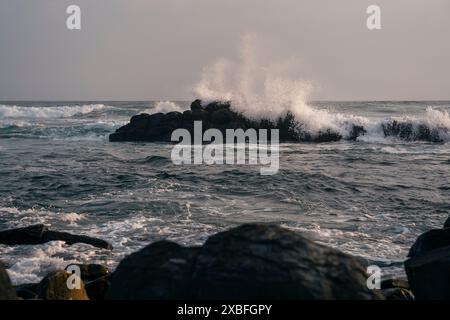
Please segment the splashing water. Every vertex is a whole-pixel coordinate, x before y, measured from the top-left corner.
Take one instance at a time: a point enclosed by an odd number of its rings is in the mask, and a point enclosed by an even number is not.
[[[317,109],[308,104],[308,99],[314,88],[310,82],[302,80],[293,80],[279,72],[276,67],[281,63],[262,63],[257,53],[264,51],[257,46],[256,38],[252,35],[247,34],[241,38],[239,59],[236,61],[221,59],[204,69],[201,80],[194,88],[194,95],[206,103],[216,100],[221,101],[231,101],[233,109],[251,119],[268,119],[275,120],[280,117],[284,117],[289,112],[293,114],[303,130],[314,136],[327,130],[338,133],[345,138],[351,136],[351,132],[355,126],[363,127],[367,130],[365,140],[373,138],[379,139],[383,137],[382,126],[395,120],[411,124],[416,131],[418,126],[423,125],[432,130],[437,130],[444,141],[449,141],[450,119],[448,112],[438,110],[428,107],[425,114],[413,117],[406,115],[396,119],[370,119],[366,117],[342,113],[333,113],[326,109]],[[286,62],[280,64],[286,66]],[[292,65],[291,69],[296,66]]]
[[[255,37],[246,34],[242,39],[240,49],[240,57],[238,62],[221,59],[204,70],[201,80],[194,89],[195,96],[205,101],[217,100],[222,101],[232,101],[232,107],[238,112],[243,113],[246,117],[254,119],[269,119],[274,120],[291,112],[307,131],[314,133],[328,129],[345,134],[348,130],[349,124],[364,124],[365,118],[330,113],[326,110],[319,110],[308,105],[307,100],[313,88],[311,83],[303,80],[292,80],[279,73],[276,67],[279,63],[265,65],[261,63],[257,54],[258,50],[255,44]]]
[[[171,101],[160,101],[156,103],[155,103],[153,107],[153,108],[146,110],[144,113],[152,114],[157,113],[165,113],[177,111],[175,112],[182,112],[186,109],[176,103]]]

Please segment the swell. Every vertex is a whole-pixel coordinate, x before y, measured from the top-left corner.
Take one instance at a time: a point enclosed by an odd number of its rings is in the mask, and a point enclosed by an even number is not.
[[[87,114],[97,111],[102,111],[109,107],[102,104],[88,104],[90,105],[54,106],[28,106],[6,105],[0,105],[0,119],[5,119],[12,118],[16,119],[18,118],[41,119],[64,118]]]

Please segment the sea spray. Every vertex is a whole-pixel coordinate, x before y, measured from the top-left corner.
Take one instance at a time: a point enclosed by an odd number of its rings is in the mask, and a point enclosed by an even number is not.
[[[280,118],[284,118],[290,112],[300,124],[302,130],[307,132],[311,135],[316,136],[321,132],[331,131],[347,137],[355,124],[359,126],[365,124],[365,119],[361,117],[333,114],[325,110],[319,110],[310,106],[307,102],[313,88],[310,82],[302,80],[293,80],[283,74],[273,66],[289,64],[283,63],[262,64],[257,53],[261,51],[257,48],[255,36],[245,35],[241,41],[239,58],[237,62],[221,59],[204,69],[200,82],[194,87],[194,95],[207,103],[214,100],[223,101],[231,101],[233,109],[250,119],[269,119],[274,121]]]
[[[366,141],[382,139],[392,137],[413,141],[431,141],[435,142],[448,141],[450,137],[450,118],[448,112],[428,107],[425,114],[413,117],[406,115],[396,119],[373,120],[366,117],[343,113],[337,113],[324,109],[315,108],[307,102],[314,88],[311,82],[303,80],[293,80],[285,75],[273,66],[282,65],[287,66],[289,62],[262,63],[258,53],[264,52],[263,48],[258,47],[255,35],[246,34],[241,38],[239,58],[235,61],[224,59],[220,59],[205,68],[200,81],[194,88],[193,94],[207,104],[213,101],[230,101],[232,109],[250,119],[255,120],[268,119],[274,121],[285,118],[292,114],[296,122],[295,126],[301,141],[321,141],[320,136],[324,134],[351,140],[362,138]],[[291,69],[296,66],[292,64]]]

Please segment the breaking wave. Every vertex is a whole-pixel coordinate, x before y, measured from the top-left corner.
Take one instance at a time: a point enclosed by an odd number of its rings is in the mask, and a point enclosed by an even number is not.
[[[91,104],[87,105],[59,106],[46,107],[42,107],[32,106],[29,107],[13,105],[0,105],[0,119],[15,118],[37,118],[41,119],[46,118],[66,118],[71,117],[77,115],[82,115],[94,112],[103,110],[107,108],[107,106],[100,104]]]
[[[176,111],[177,112],[181,112],[185,111],[185,109],[179,105],[174,102],[170,101],[160,101],[156,103],[155,104],[152,109],[147,109],[144,113],[152,114],[157,113],[167,113]]]
[[[441,142],[450,140],[450,118],[448,112],[428,107],[424,115],[418,116],[405,116],[401,118],[391,119],[375,119],[349,114],[332,112],[326,109],[316,108],[307,103],[314,86],[309,82],[302,80],[293,80],[283,74],[275,67],[281,63],[262,63],[257,53],[264,51],[257,47],[256,37],[247,34],[241,40],[239,60],[235,61],[220,59],[204,69],[200,82],[193,88],[193,94],[206,104],[213,101],[231,102],[231,106],[234,110],[253,120],[268,119],[274,121],[280,118],[284,118],[289,114],[294,116],[295,121],[293,128],[299,132],[300,140],[313,141],[322,141],[346,139],[354,140],[360,138],[366,140],[393,137],[411,141],[422,141]]]

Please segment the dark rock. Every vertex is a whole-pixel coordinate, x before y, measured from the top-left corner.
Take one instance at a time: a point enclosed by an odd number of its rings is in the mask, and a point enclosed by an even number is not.
[[[190,281],[191,271],[195,256],[198,250],[197,248],[185,248],[171,242],[162,241],[150,245],[139,251],[125,258],[119,265],[113,274],[111,283],[111,287],[107,294],[106,299],[150,299],[154,300],[167,299],[186,299],[190,298]]]
[[[38,299],[39,297],[37,293],[37,290],[38,284],[23,284],[21,285],[15,287],[15,288],[17,296],[25,300],[31,300]]]
[[[17,298],[16,294],[6,270],[4,268],[2,263],[0,261],[0,300],[16,300]]]
[[[67,283],[70,275],[65,271],[57,271],[50,274],[43,279],[38,285],[36,290],[38,295],[40,299],[49,300],[90,300],[85,290],[84,285],[82,280],[81,285],[79,289],[69,289]]]
[[[104,266],[96,264],[90,264],[84,265],[76,264],[80,268],[81,274],[81,278],[85,285],[85,289],[90,300],[103,300],[110,286],[110,282],[111,274],[108,268]]]
[[[421,235],[416,241],[410,250],[409,255],[410,259],[405,262],[405,268],[412,291],[417,299],[450,299],[450,266],[450,228],[431,230]],[[445,226],[448,226],[446,221]]]
[[[229,102],[220,102],[216,101],[209,104],[204,108],[208,113],[213,113],[220,110],[226,109],[230,109],[231,106]]]
[[[211,116],[211,120],[212,122],[220,125],[228,123],[233,121],[234,117],[234,116],[233,112],[228,109],[224,108],[222,109],[220,109],[213,112]]]
[[[203,132],[211,128],[219,129],[223,133],[228,129],[241,129],[246,130],[250,128],[256,129],[279,129],[280,133],[279,137],[281,142],[328,142],[341,140],[343,137],[338,133],[328,130],[321,132],[317,135],[312,135],[301,130],[301,124],[296,121],[292,113],[289,112],[284,116],[275,121],[264,119],[259,121],[248,119],[241,114],[232,110],[230,102],[212,102],[203,107],[201,100],[196,100],[191,105],[191,109],[182,113],[176,112],[172,112],[165,114],[150,115],[144,114],[135,116],[131,119],[130,123],[116,130],[116,132],[110,135],[110,142],[133,141],[162,142],[171,142],[171,134],[176,129],[187,129],[193,136],[194,121],[202,121],[202,126]],[[349,139],[356,139],[356,137],[364,132],[363,128],[355,127]]]
[[[11,245],[26,245],[41,244],[52,241],[64,241],[70,245],[77,243],[85,243],[97,247],[112,250],[112,245],[103,240],[91,237],[80,235],[75,235],[64,232],[51,231],[44,225],[33,225],[33,226],[3,231],[0,232],[0,244]]]
[[[405,268],[412,291],[417,300],[446,300],[450,299],[450,246],[445,247],[441,247],[437,249],[425,252],[415,256],[405,262]]]
[[[450,228],[450,217],[445,221],[444,226],[444,228]]]
[[[393,301],[414,301],[415,299],[413,293],[409,290],[401,288],[394,288],[390,289],[382,290],[382,294],[383,294],[386,300]]]
[[[181,114],[177,112],[171,112],[167,114],[157,114],[153,115],[143,114],[135,116],[131,119],[130,123],[116,130],[110,137],[110,142],[129,141],[171,142],[171,132],[176,129],[187,129],[193,135],[193,121],[203,121],[203,131],[213,127],[223,131],[229,129],[279,129],[280,137],[280,142],[312,142],[316,143],[327,142],[335,142],[344,139],[353,141],[367,132],[363,126],[348,124],[349,130],[348,134],[343,135],[330,129],[325,129],[320,132],[312,133],[305,129],[303,124],[296,120],[291,112],[272,121],[266,119],[256,120],[247,118],[232,109],[230,102],[215,101],[203,106],[201,100],[195,100],[191,105],[191,109]],[[442,134],[450,133],[447,128],[431,128],[424,124],[394,120],[383,123],[381,127],[386,137],[396,137],[408,141],[418,141],[443,142]]]
[[[195,101],[191,103],[191,110],[194,111],[202,110],[203,109],[202,105],[202,101],[198,99],[196,100]]]
[[[405,279],[388,279],[382,281],[381,286],[381,291],[384,296],[387,300],[405,300],[409,301],[414,300],[414,296],[411,291],[408,281]]]
[[[410,287],[408,281],[405,279],[386,279],[388,280],[383,280],[381,283],[381,288],[382,290],[387,289],[392,289],[399,288],[406,289],[410,289]]]
[[[294,232],[272,225],[245,225],[210,237],[202,247],[186,248],[167,241],[155,243],[125,258],[114,272],[110,289],[106,299],[276,299],[383,299],[378,292],[368,290],[366,286],[367,275],[364,268],[357,259],[333,249],[315,243]]]
[[[394,119],[393,121],[382,124],[382,128],[385,136],[387,137],[392,136],[397,137],[404,140],[411,141],[417,141],[440,142],[444,142],[440,135],[438,129],[431,129],[424,124],[416,124],[409,122],[400,122]],[[443,127],[442,130],[449,131]]]
[[[416,241],[410,250],[408,256],[412,258],[442,247],[450,246],[450,229],[434,229],[436,230],[431,230],[421,235]]]
[[[363,126],[353,126],[349,136],[348,139],[349,140],[356,140],[358,137],[363,136],[367,133],[367,132]]]
[[[174,126],[178,126],[181,125],[183,114],[175,111],[176,112],[170,112],[165,115],[163,119],[164,122],[167,123],[172,123],[177,124]]]

